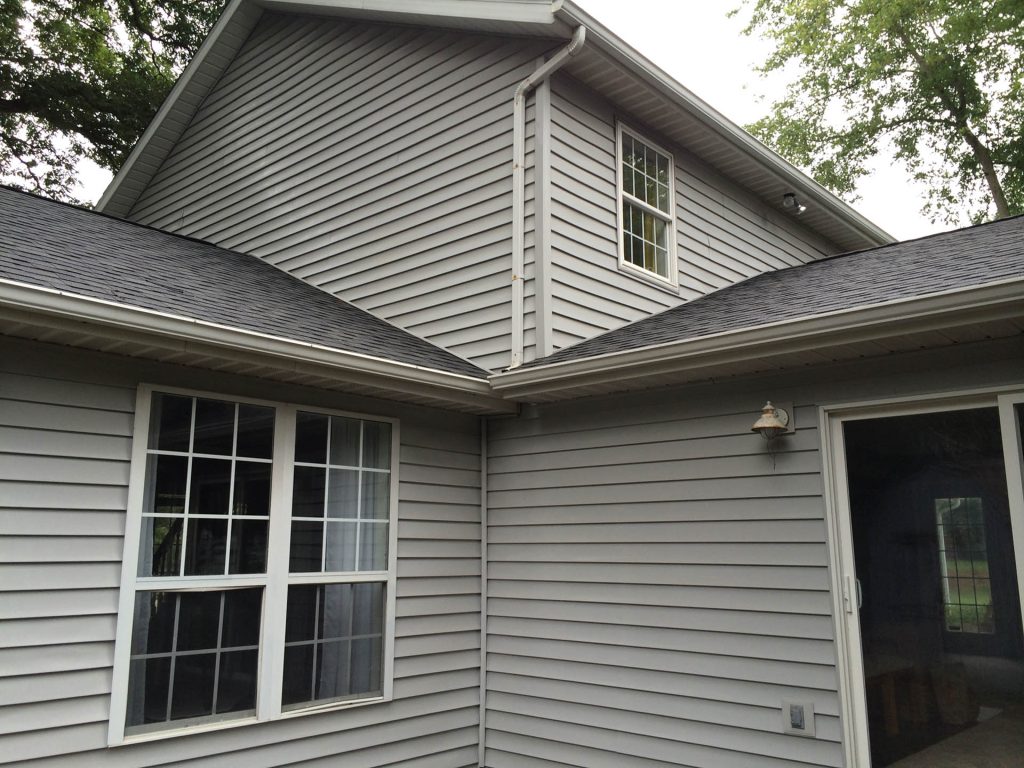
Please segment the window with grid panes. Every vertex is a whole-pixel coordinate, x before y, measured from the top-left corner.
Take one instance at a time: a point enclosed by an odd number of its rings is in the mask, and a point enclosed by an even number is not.
[[[123,723],[112,706],[111,740],[222,722],[271,719],[285,713],[386,697],[390,690],[388,613],[393,610],[393,555],[391,541],[395,507],[392,456],[397,425],[390,421],[319,412],[280,404],[256,403],[170,392],[143,392],[136,435],[146,446],[136,452],[132,483],[142,490],[131,494],[138,552],[126,545],[126,583],[131,616],[122,615],[115,675],[115,696],[123,695]]]
[[[674,163],[671,155],[621,126],[618,131],[618,175],[621,203],[620,212],[620,261],[627,268],[634,268],[667,281],[674,282],[675,258],[674,227]]]

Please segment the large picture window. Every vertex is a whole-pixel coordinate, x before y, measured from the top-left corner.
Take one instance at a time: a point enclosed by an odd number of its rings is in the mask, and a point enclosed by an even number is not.
[[[110,743],[161,733],[180,733],[194,727],[270,719],[307,710],[387,699],[391,692],[390,649],[393,642],[396,484],[392,463],[397,443],[397,423],[390,420],[172,391],[153,391],[141,389],[137,413],[110,725]]]
[[[620,265],[660,279],[674,285],[677,279],[675,272],[674,164],[672,155],[620,125],[617,130],[620,246]]]

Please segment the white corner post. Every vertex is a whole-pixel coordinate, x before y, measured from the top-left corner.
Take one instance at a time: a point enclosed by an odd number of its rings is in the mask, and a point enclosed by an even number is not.
[[[512,253],[511,360],[509,368],[515,368],[522,364],[524,351],[524,308],[525,233],[525,148],[526,97],[529,91],[545,80],[562,66],[571,57],[577,54],[585,44],[586,28],[582,25],[577,27],[570,42],[539,67],[518,85],[513,100],[513,152]]]

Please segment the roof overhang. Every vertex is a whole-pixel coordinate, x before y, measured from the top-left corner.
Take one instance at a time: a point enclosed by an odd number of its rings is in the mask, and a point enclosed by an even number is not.
[[[1020,337],[1024,330],[1024,277],[983,285],[817,315],[571,361],[513,370],[490,377],[495,393],[521,401],[546,402],[598,394],[718,379],[944,346],[991,338]]]
[[[702,162],[747,189],[786,216],[781,206],[783,192],[794,191],[808,207],[799,222],[844,250],[851,251],[893,242],[893,238],[704,102],[569,0],[232,0],[96,206],[101,211],[125,217],[187,127],[195,113],[266,10],[461,29],[483,33],[568,39],[579,24],[588,27],[587,45],[564,71],[689,151]]]
[[[0,280],[0,333],[141,358],[243,374],[292,383],[481,414],[515,413],[517,405],[493,394],[487,379],[456,374],[197,320],[6,280]]]

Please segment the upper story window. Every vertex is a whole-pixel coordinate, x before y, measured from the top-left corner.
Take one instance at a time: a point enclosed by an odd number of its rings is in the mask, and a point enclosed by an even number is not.
[[[618,129],[618,184],[619,194],[620,264],[627,269],[635,269],[674,285],[677,279],[675,266],[674,165],[672,155],[620,125]]]
[[[110,723],[110,742],[162,731],[184,733],[188,727],[273,719],[294,712],[390,698],[394,608],[396,485],[392,464],[398,432],[394,422],[270,403],[245,402],[181,392],[153,392],[142,388],[137,415]]]

